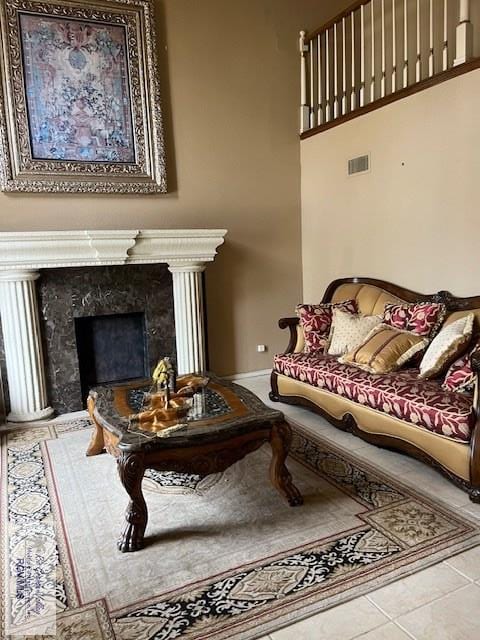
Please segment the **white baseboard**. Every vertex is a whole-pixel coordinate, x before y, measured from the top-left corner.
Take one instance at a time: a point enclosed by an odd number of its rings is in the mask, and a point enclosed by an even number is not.
[[[272,369],[266,369],[264,370],[259,370],[250,372],[242,373],[226,376],[222,376],[224,379],[232,381],[232,380],[236,380],[250,378],[259,376],[268,375],[271,373]]]

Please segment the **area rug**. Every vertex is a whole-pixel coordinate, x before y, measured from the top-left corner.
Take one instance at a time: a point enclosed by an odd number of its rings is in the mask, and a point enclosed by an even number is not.
[[[144,480],[144,493],[150,510],[144,550],[122,555],[114,544],[122,527],[127,496],[116,475],[116,463],[110,455],[85,457],[91,427],[85,418],[15,430],[2,436],[1,514],[2,530],[2,637],[49,633],[56,638],[139,640],[239,640],[261,637],[283,626],[360,595],[480,543],[479,529],[473,522],[421,494],[295,425],[289,467],[306,503],[291,509],[268,483],[269,446],[261,448],[221,474],[205,477],[148,471]]]

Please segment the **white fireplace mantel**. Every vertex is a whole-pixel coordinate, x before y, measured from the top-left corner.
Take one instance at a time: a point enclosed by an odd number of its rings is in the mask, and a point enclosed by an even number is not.
[[[61,267],[113,265],[147,263],[187,264],[191,263],[202,264],[213,261],[219,247],[223,242],[227,231],[222,229],[184,229],[180,230],[112,230],[68,231],[4,232],[0,234],[0,270],[35,269]]]
[[[11,409],[8,420],[22,422],[46,418],[52,414],[52,409],[48,406],[35,280],[39,278],[41,269],[54,268],[163,263],[168,264],[173,278],[174,305],[178,370],[180,374],[205,369],[205,336],[201,274],[208,263],[214,260],[218,248],[223,242],[227,231],[220,229],[184,229],[180,230],[123,230],[7,232],[0,233],[0,305]]]

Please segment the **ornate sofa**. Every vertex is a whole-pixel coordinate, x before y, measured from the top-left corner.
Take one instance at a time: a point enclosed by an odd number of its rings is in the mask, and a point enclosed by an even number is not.
[[[415,368],[402,369],[390,374],[373,375],[348,364],[340,364],[336,357],[314,353],[304,353],[304,333],[297,317],[280,319],[279,328],[290,330],[290,340],[285,353],[276,356],[271,377],[270,400],[308,407],[325,417],[332,424],[356,435],[373,444],[403,451],[432,465],[463,489],[469,492],[470,500],[480,503],[480,403],[477,392],[480,370],[480,357],[476,353],[472,358],[472,367],[476,374],[475,393],[469,394],[442,390],[441,380],[419,380]],[[322,302],[339,302],[355,298],[360,312],[367,315],[382,313],[386,303],[431,301],[444,303],[449,311],[445,323],[451,322],[471,311],[475,313],[476,333],[480,332],[480,297],[458,298],[445,291],[430,295],[423,295],[384,281],[366,278],[346,278],[333,281],[327,288]]]

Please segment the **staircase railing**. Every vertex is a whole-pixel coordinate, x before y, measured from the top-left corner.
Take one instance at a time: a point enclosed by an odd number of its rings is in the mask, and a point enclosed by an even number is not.
[[[301,73],[301,100],[300,131],[305,137],[334,125],[432,84],[435,77],[440,80],[467,70],[455,68],[480,60],[473,57],[474,28],[470,18],[470,0],[358,0],[344,12],[319,29],[308,35],[303,30],[300,34]]]

